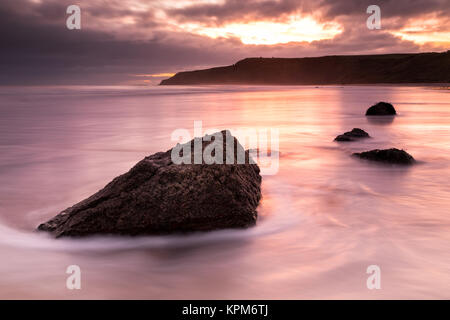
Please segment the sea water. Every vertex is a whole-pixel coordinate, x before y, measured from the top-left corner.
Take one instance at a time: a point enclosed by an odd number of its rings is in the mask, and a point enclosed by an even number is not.
[[[328,86],[256,87],[234,86],[160,87],[84,87],[0,87],[0,298],[51,298],[66,299],[119,298],[176,299],[333,299],[450,298],[450,90],[436,86]],[[227,230],[187,235],[140,237],[95,237],[83,239],[56,239],[34,230],[39,224],[99,190],[115,177],[125,172],[145,156],[174,147],[171,134],[182,127],[192,132],[194,121],[202,121],[203,129],[276,129],[279,133],[279,167],[276,174],[262,177],[262,195],[257,226],[244,230]],[[408,167],[375,164],[352,157],[352,152],[391,147],[404,149],[418,160],[416,165]],[[379,100],[393,103],[399,114],[394,118],[372,120],[364,116],[366,109]],[[353,128],[363,128],[372,138],[350,143],[336,143],[333,138]],[[81,269],[81,290],[70,290],[66,288],[67,268],[75,264]],[[367,286],[367,268],[372,265],[379,266],[381,273],[380,289],[369,290]]]

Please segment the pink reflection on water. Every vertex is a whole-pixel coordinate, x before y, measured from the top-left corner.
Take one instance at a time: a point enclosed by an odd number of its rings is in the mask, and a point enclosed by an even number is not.
[[[450,105],[448,91],[407,87],[266,87],[130,88],[34,88],[20,93],[11,88],[1,88],[0,123],[0,227],[0,255],[8,258],[8,264],[0,264],[0,297],[5,298],[256,298],[449,298],[450,193],[447,187],[450,174]],[[230,230],[184,237],[117,238],[56,241],[33,232],[36,225],[96,191],[145,156],[172,147],[171,132],[179,128],[192,129],[194,120],[202,120],[204,129],[277,128],[280,133],[280,169],[277,175],[264,178],[258,225],[250,230]],[[353,152],[386,147],[403,147],[421,163],[411,168],[384,166],[351,158]],[[365,109],[379,100],[391,101],[397,108],[400,114],[390,123],[369,122],[364,116]],[[65,268],[70,264],[79,264],[86,275],[86,286],[78,294],[64,290]],[[373,138],[354,143],[340,144],[333,141],[334,137],[355,127],[365,129]],[[382,290],[375,292],[366,289],[366,267],[372,264],[380,265],[382,272]]]

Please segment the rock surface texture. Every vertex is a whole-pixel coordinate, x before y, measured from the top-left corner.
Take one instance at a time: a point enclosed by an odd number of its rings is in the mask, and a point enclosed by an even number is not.
[[[352,154],[362,159],[374,161],[394,164],[405,165],[410,165],[414,163],[415,159],[409,154],[406,151],[394,148],[381,150],[378,149],[365,152],[357,153]]]
[[[342,142],[348,142],[357,140],[363,138],[368,138],[370,137],[368,133],[363,130],[358,128],[354,128],[352,131],[344,133],[345,134],[340,135],[335,138],[335,141]]]
[[[245,228],[255,224],[257,217],[256,209],[261,197],[260,185],[261,181],[260,170],[236,139],[227,130],[213,135],[223,136],[223,140],[211,138],[207,139],[197,138],[183,145],[179,145],[165,152],[160,152],[147,157],[135,165],[129,172],[117,177],[102,189],[90,197],[65,210],[47,222],[40,225],[37,230],[51,232],[55,237],[72,236],[84,236],[100,234],[147,235],[207,231],[228,228]],[[223,149],[223,164],[206,164],[202,157],[199,164],[175,164],[172,160],[174,148],[189,145],[190,155],[178,150],[174,153],[193,159],[205,150],[213,141],[218,142]],[[245,161],[239,165],[237,158],[239,151],[245,155]],[[200,148],[194,148],[194,141],[200,141]],[[229,144],[230,140],[235,146]]]

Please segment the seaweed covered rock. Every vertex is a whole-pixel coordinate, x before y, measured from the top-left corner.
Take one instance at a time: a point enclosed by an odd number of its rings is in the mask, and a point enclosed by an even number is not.
[[[415,159],[409,154],[406,151],[393,148],[387,149],[381,150],[377,149],[365,152],[357,153],[352,154],[362,159],[374,161],[394,164],[405,165],[410,165],[414,163]]]
[[[207,231],[226,228],[245,228],[255,224],[257,217],[256,209],[261,197],[261,179],[259,167],[254,163],[249,154],[232,135],[229,131],[222,131],[209,136],[194,139],[183,145],[179,144],[166,152],[160,152],[147,157],[138,163],[128,172],[116,178],[92,196],[65,210],[47,222],[40,225],[38,230],[51,232],[55,237],[70,236],[85,236],[99,234],[146,235]],[[211,158],[217,160],[211,164]],[[208,153],[210,158],[204,158]]]
[[[378,102],[378,103],[370,107],[366,112],[366,116],[392,116],[397,114],[395,109],[392,104],[385,102]]]
[[[335,138],[335,141],[342,142],[348,142],[357,140],[363,138],[368,138],[370,137],[368,133],[363,130],[358,128],[354,128],[353,130],[349,132],[345,132],[344,134],[340,135]]]

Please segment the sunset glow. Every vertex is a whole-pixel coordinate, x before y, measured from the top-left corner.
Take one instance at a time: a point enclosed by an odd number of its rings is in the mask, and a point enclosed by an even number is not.
[[[137,74],[134,76],[139,77],[153,77],[157,78],[162,77],[170,77],[174,75],[174,73],[159,73],[155,74]]]
[[[402,28],[401,30],[392,32],[395,35],[400,37],[405,40],[413,41],[420,44],[431,43],[437,43],[450,45],[450,31],[444,31],[440,29],[441,25],[439,19],[427,19],[406,27]]]
[[[50,71],[39,73],[51,83],[64,81],[77,83],[94,82],[136,84],[158,84],[162,79],[171,77],[176,72],[230,65],[247,57],[267,57],[288,58],[317,57],[331,55],[365,55],[399,53],[446,52],[450,47],[450,7],[447,0],[419,1],[398,0],[372,3],[380,8],[380,28],[371,29],[368,24],[374,16],[368,12],[369,2],[342,0],[301,1],[283,0],[77,0],[76,4],[81,10],[81,29],[75,31],[67,30],[66,21],[68,17],[65,4],[59,0],[17,0],[0,2],[0,12],[5,32],[1,53],[6,61],[16,61],[17,67],[8,65],[13,71],[9,77],[5,71],[0,75],[4,82],[10,83],[12,77],[21,84],[26,77],[32,83],[42,83],[34,74],[52,60]],[[40,46],[55,48],[55,52],[44,51]],[[41,53],[32,59],[28,55],[35,52]],[[71,78],[66,77],[66,67],[70,70]]]
[[[286,22],[257,21],[242,23],[234,23],[219,27],[202,27],[201,25],[191,24],[182,25],[182,28],[190,32],[209,37],[214,39],[219,38],[235,38],[240,39],[243,44],[258,45],[267,45],[282,44],[292,42],[310,42],[319,40],[330,39],[342,32],[341,26],[336,23],[332,23],[320,24],[310,17],[301,17],[293,16]]]
[[[215,40],[236,44],[240,43],[243,49],[260,45],[266,46],[277,46],[281,44],[298,43],[311,47],[302,49],[309,54],[320,41],[335,39],[338,35],[344,40],[335,42],[336,50],[346,54],[354,52],[346,52],[344,48],[348,45],[348,41],[360,41],[359,52],[369,47],[363,42],[371,42],[370,38],[385,35],[385,41],[393,36],[403,43],[398,43],[399,51],[418,51],[420,46],[432,47],[437,50],[445,50],[450,43],[450,33],[444,7],[440,8],[435,11],[414,13],[414,18],[408,15],[391,14],[400,10],[395,9],[402,4],[391,4],[382,6],[382,26],[381,30],[369,31],[366,27],[366,21],[369,16],[364,8],[355,11],[347,2],[338,3],[326,2],[311,2],[307,8],[299,4],[287,4],[283,1],[247,1],[240,6],[231,0],[172,0],[160,1],[124,0],[102,13],[101,2],[94,0],[80,0],[85,21],[84,28],[113,35],[116,39],[127,40],[146,41],[156,38],[178,42],[193,36],[202,41],[214,43]],[[381,42],[382,48],[377,49],[377,52],[388,52],[398,44]],[[348,11],[349,15],[329,14],[330,6],[340,7],[344,13]],[[28,0],[38,6],[42,0]]]
[[[399,313],[417,313],[416,300],[450,300],[450,190],[447,186],[450,169],[450,0],[75,0],[0,0],[0,134],[0,258],[0,299],[16,314],[22,310],[15,301],[28,304],[31,318],[43,313],[33,301],[81,301],[69,313],[87,314],[83,301],[101,301],[95,311],[127,314],[133,312],[164,319],[285,319],[323,310],[311,301],[333,301],[327,309],[331,315],[351,313],[353,301],[414,301],[414,306],[399,305]],[[376,302],[369,310],[382,316],[391,310]],[[119,302],[141,301],[142,311]],[[430,318],[435,308],[423,307]],[[344,301],[341,309],[334,301]]]

